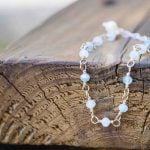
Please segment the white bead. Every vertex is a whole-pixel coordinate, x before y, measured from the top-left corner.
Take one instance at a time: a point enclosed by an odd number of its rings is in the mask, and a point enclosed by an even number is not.
[[[140,56],[141,55],[137,52],[139,51],[134,50],[130,52],[129,55],[130,59],[135,60],[139,60]]]
[[[88,100],[87,99],[86,106],[87,108],[91,109],[95,107],[96,105],[96,104],[95,100],[90,100],[92,99]]]
[[[109,126],[111,122],[109,118],[105,117],[100,121],[103,126],[104,127],[108,127]]]
[[[89,52],[93,52],[92,51],[94,47],[92,42],[86,42],[83,48]]]
[[[115,40],[117,36],[115,33],[111,32],[112,33],[107,34],[107,40],[110,41],[115,41]]]
[[[119,111],[122,112],[127,112],[128,110],[128,106],[125,104],[120,104],[119,107]]]
[[[131,76],[127,75],[123,77],[123,83],[127,85],[131,84],[133,80]]]
[[[101,36],[97,36],[93,38],[93,41],[92,41],[95,46],[101,46],[103,44],[103,40]]]
[[[102,24],[105,28],[108,33],[114,32],[117,33],[119,32],[119,29],[116,23],[117,22],[111,21],[107,21],[109,22],[105,22]]]
[[[106,31],[107,31],[107,36],[109,41],[114,41],[119,33],[120,33],[120,30],[116,23],[117,22],[111,21],[107,21],[109,22],[104,22],[102,25],[104,26]]]
[[[79,53],[79,56],[83,59],[84,58],[88,58],[89,54],[89,52],[87,50],[83,49],[81,49]]]
[[[89,74],[85,72],[86,73],[83,73],[80,77],[81,81],[86,82],[88,82],[90,79],[90,75]]]

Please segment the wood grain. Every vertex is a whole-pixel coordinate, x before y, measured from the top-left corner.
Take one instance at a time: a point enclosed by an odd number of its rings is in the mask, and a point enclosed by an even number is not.
[[[91,125],[89,112],[86,108],[84,102],[85,96],[81,88],[82,85],[79,79],[81,72],[79,68],[79,58],[78,54],[80,45],[84,42],[90,40],[93,36],[103,33],[103,29],[101,23],[108,20],[114,20],[122,27],[134,32],[139,32],[142,34],[150,35],[149,27],[150,23],[149,13],[150,3],[148,0],[121,0],[117,1],[95,0],[80,0],[69,7],[63,10],[49,19],[43,24],[13,44],[0,55],[1,64],[0,69],[0,142],[5,143],[27,144],[64,145],[87,147],[97,148],[98,149],[102,148],[139,149],[150,149],[150,56],[143,56],[133,69],[132,74],[134,81],[131,87],[131,91],[129,99],[129,112],[123,115],[121,127],[117,128],[112,127],[104,128],[100,125]],[[122,77],[127,71],[125,64],[128,58],[128,54],[134,41],[119,38],[113,43],[107,43],[102,47],[96,50],[90,57],[88,61],[88,72],[92,75],[89,84],[91,88],[90,95],[97,100],[97,105],[95,112],[98,117],[108,116],[112,118],[116,115],[118,106],[120,102],[123,91]]]

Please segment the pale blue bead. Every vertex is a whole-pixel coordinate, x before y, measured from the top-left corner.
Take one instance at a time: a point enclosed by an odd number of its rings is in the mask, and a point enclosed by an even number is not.
[[[79,53],[79,56],[83,59],[84,58],[88,58],[89,54],[89,52],[87,50],[83,49],[81,49]]]
[[[127,75],[123,77],[123,83],[127,85],[131,84],[133,80],[131,76]]]
[[[122,112],[127,112],[128,110],[128,106],[125,104],[120,104],[119,107],[119,111]]]
[[[88,52],[92,52],[94,47],[92,42],[86,42],[84,46],[84,49],[88,51]]]
[[[107,34],[108,37],[108,41],[115,41],[115,40],[117,36],[115,33],[116,32],[111,32]]]
[[[144,44],[137,44],[138,49],[139,48],[138,52],[139,54],[143,54],[146,53],[147,49],[147,46]]]
[[[95,100],[88,100],[86,103],[86,107],[90,109],[94,108],[96,105],[96,104]]]
[[[94,36],[92,43],[93,41],[94,46],[101,46],[103,44],[103,40],[101,36],[96,36],[95,38]]]
[[[140,56],[140,53],[135,50],[134,50],[129,53],[129,57],[133,60],[139,60]]]
[[[83,73],[80,77],[81,81],[86,82],[88,82],[90,79],[90,75],[87,73]]]
[[[109,126],[111,122],[109,118],[105,117],[101,120],[101,123],[103,127],[108,127]]]

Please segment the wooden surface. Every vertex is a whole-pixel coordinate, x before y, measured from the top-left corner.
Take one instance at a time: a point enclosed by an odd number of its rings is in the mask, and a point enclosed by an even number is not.
[[[5,143],[28,144],[53,144],[86,147],[101,148],[150,149],[150,65],[150,56],[143,56],[133,69],[132,74],[134,81],[131,87],[131,91],[129,99],[129,112],[123,115],[121,127],[117,128],[112,127],[104,128],[100,125],[91,125],[89,112],[86,108],[84,102],[85,96],[81,88],[82,85],[79,78],[81,72],[79,68],[79,48],[83,42],[90,40],[94,36],[98,35],[104,32],[101,23],[108,20],[114,20],[122,27],[134,32],[139,32],[142,34],[150,35],[150,29],[149,31],[150,21],[149,13],[150,7],[150,1],[146,0],[120,0],[116,1],[100,0],[81,0],[58,13],[48,20],[42,25],[18,41],[13,44],[0,55],[1,64],[0,65],[0,142]],[[88,70],[92,76],[89,84],[91,88],[90,95],[97,100],[97,106],[95,110],[96,115],[100,118],[106,115],[113,119],[116,114],[118,106],[120,102],[123,91],[122,77],[127,71],[124,64],[128,58],[128,54],[131,49],[131,44],[136,42],[119,38],[115,43],[107,43],[102,48],[98,49],[89,57]]]

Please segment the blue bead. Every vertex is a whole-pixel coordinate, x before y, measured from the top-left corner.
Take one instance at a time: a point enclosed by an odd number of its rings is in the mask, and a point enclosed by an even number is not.
[[[95,100],[91,100],[91,99],[86,102],[86,107],[90,109],[93,109],[96,105],[96,104]]]
[[[85,49],[81,49],[79,53],[79,55],[82,59],[87,58],[88,58],[89,54],[90,53],[86,50]]]
[[[133,80],[131,76],[127,75],[123,77],[123,83],[127,85],[131,84]]]
[[[101,36],[96,36],[95,38],[94,36],[92,43],[93,41],[94,46],[101,46],[103,44],[103,40]]]
[[[139,52],[138,52],[135,50],[134,50],[129,53],[129,57],[133,60],[139,60],[140,56]]]
[[[125,104],[120,104],[119,107],[119,111],[122,112],[127,112],[128,110],[128,106]]]
[[[101,123],[103,127],[108,127],[109,126],[111,122],[109,118],[105,117],[101,120]]]
[[[88,82],[90,79],[90,75],[87,73],[83,73],[80,77],[81,81],[86,82]]]
[[[117,36],[115,33],[112,32],[107,34],[108,40],[109,41],[113,42],[113,40],[114,42]]]
[[[84,46],[84,49],[88,51],[88,52],[92,52],[92,51],[94,47],[92,42],[86,42]]]

